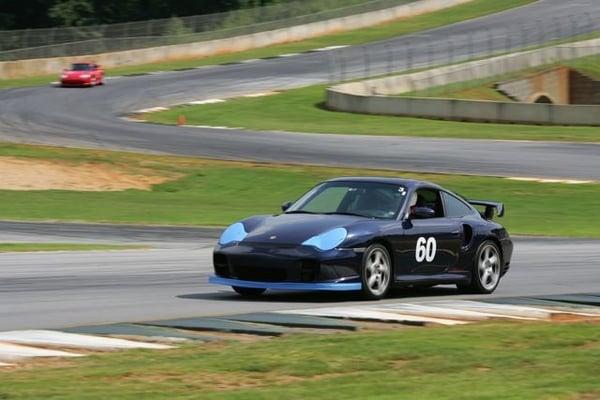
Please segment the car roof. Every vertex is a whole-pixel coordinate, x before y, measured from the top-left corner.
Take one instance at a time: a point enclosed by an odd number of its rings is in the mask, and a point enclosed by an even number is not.
[[[425,181],[401,178],[389,177],[339,177],[337,178],[330,179],[325,182],[364,182],[383,183],[399,185],[406,187],[408,189],[412,189],[422,187],[429,187],[439,189],[444,189],[438,185]]]

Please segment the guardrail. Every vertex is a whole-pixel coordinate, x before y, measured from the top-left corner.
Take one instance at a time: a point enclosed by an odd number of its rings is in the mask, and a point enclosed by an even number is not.
[[[396,19],[409,17],[469,2],[473,0],[418,0],[391,8],[374,11],[279,29],[222,39],[200,42],[98,54],[88,57],[107,68],[118,66],[144,64],[171,60],[197,58],[226,53],[236,52],[278,44],[307,39],[337,32],[366,27],[383,23]],[[0,62],[0,79],[7,79],[56,73],[70,63],[77,61],[77,57],[58,57],[52,58]]]
[[[85,55],[213,40],[279,29],[390,8],[416,1],[415,0],[301,0],[282,3],[273,5],[213,14],[103,25],[21,30],[0,31],[0,61]]]
[[[326,104],[329,109],[347,112],[386,115],[407,116],[466,121],[474,121],[572,125],[600,125],[600,105],[566,105],[466,100],[418,97],[400,97],[399,94],[425,90],[429,88],[497,76],[529,68],[555,63],[560,61],[600,54],[600,38],[570,44],[554,46],[530,51],[506,55],[413,73],[357,82],[345,83],[328,88],[326,94]]]

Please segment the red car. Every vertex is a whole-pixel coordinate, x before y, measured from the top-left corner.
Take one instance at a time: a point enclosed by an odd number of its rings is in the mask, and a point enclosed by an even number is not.
[[[60,79],[61,86],[87,86],[91,87],[104,84],[104,71],[99,65],[92,63],[73,63],[69,69],[63,70]]]

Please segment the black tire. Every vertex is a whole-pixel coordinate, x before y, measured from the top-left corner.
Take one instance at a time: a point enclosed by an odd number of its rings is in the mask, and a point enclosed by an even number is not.
[[[233,290],[239,294],[246,297],[254,297],[259,296],[264,293],[267,289],[255,288],[251,288],[235,286],[232,286]]]
[[[393,277],[393,266],[390,255],[385,246],[378,244],[373,244],[367,248],[364,254],[361,269],[361,275],[362,287],[361,291],[364,298],[371,300],[378,300],[383,298],[386,296],[390,289]],[[382,263],[378,273],[381,274],[380,284],[374,288],[369,285],[369,279],[371,278],[374,259],[378,254],[387,265],[387,278],[384,277],[386,267]]]
[[[457,284],[458,289],[465,293],[482,294],[490,294],[495,291],[500,281],[502,268],[502,256],[499,248],[495,242],[491,240],[486,240],[480,245],[472,262],[471,273],[471,280],[470,284]],[[493,270],[495,278],[490,280],[489,278],[483,283],[480,271],[480,264],[483,258],[486,258],[486,254],[482,254],[489,249],[496,257],[496,261],[491,268]]]

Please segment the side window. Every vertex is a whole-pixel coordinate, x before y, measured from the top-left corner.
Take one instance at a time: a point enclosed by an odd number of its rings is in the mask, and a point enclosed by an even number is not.
[[[475,213],[472,209],[462,201],[455,197],[445,192],[442,192],[445,207],[445,211],[446,217],[451,217],[456,218],[464,216]]]
[[[421,189],[417,191],[417,198],[416,207],[426,207],[431,209],[435,211],[435,218],[439,218],[444,216],[443,207],[439,191],[432,189]]]

